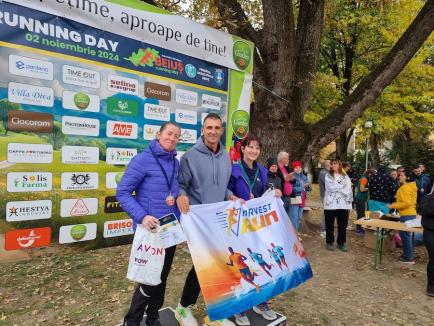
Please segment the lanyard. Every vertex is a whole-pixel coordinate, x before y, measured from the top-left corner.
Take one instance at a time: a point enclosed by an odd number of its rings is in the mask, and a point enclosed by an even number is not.
[[[157,156],[151,147],[149,147],[151,153],[155,159],[159,166],[166,180],[167,185],[169,189],[169,193],[171,194],[172,188],[173,183],[175,174],[175,159],[173,159],[173,165],[172,174],[170,182],[167,174],[165,170],[158,159]]]
[[[256,169],[254,178],[253,179],[253,183],[251,183],[249,178],[245,170],[242,162],[239,163],[241,164],[239,164],[241,168],[243,175],[245,178],[249,188],[250,192],[252,192],[253,187],[255,183],[259,173],[259,168]]]

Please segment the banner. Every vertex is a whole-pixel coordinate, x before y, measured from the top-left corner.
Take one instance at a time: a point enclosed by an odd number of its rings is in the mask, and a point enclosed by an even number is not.
[[[212,320],[226,318],[242,312],[275,296],[299,285],[312,277],[311,268],[306,258],[304,249],[284,209],[281,199],[268,195],[263,197],[247,201],[245,205],[228,201],[212,204],[192,206],[189,214],[182,216],[181,223],[187,239],[190,251],[209,315]]]

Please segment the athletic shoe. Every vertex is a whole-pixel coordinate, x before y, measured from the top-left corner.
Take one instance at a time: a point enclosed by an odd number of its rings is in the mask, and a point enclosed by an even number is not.
[[[179,303],[175,311],[175,317],[178,321],[180,325],[181,326],[198,326],[198,324],[196,320],[192,314],[190,308],[186,308],[184,307],[180,304]]]
[[[237,314],[233,317],[235,317],[235,321],[236,325],[243,326],[249,326],[251,325],[249,320],[246,314],[244,313],[240,313],[242,314]]]
[[[345,244],[340,244],[342,245],[338,245],[338,249],[344,252],[347,252],[348,250],[347,245]]]
[[[327,250],[332,251],[334,250],[333,244],[329,243],[327,243],[326,246]]]
[[[321,231],[320,234],[321,237],[324,238],[326,237],[326,231]]]
[[[224,319],[213,321],[211,322],[208,316],[206,316],[204,320],[203,326],[235,326],[237,325],[228,319]]]
[[[267,320],[273,320],[277,318],[277,316],[275,312],[269,308],[269,307],[267,303],[263,303],[253,307],[253,311],[258,314],[262,315],[263,318]]]
[[[413,259],[410,260],[404,257],[402,257],[399,259],[399,263],[400,262],[404,264],[415,265],[415,260]]]

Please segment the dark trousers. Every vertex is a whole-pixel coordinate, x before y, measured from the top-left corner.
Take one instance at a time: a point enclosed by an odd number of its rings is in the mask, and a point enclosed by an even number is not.
[[[176,245],[172,247],[166,248],[165,257],[163,268],[161,274],[161,283],[155,286],[140,284],[137,287],[133,295],[130,307],[128,312],[124,318],[124,325],[131,325],[138,326],[142,320],[146,308],[146,315],[149,320],[154,320],[159,318],[158,310],[163,306],[166,287],[166,283],[171,267],[176,249]]]
[[[183,307],[188,307],[195,304],[201,291],[198,279],[195,271],[194,266],[193,266],[189,272],[185,283],[180,303]]]
[[[427,249],[429,257],[427,268],[427,278],[428,280],[427,291],[431,293],[434,293],[434,231],[429,229],[425,228],[423,232],[423,237],[424,243]]]
[[[337,242],[338,246],[346,243],[346,230],[348,223],[349,210],[345,209],[338,209],[334,210],[324,210],[325,215],[326,229],[326,241],[329,245],[334,243],[334,224],[335,218],[337,219],[338,231]]]
[[[360,219],[365,217],[365,213],[367,204],[367,202],[359,199],[355,199],[355,204],[357,215],[357,219]],[[363,228],[359,225],[357,225],[357,230],[363,230]]]

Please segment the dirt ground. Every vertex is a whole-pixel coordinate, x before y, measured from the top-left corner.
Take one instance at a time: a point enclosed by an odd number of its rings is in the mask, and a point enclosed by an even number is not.
[[[325,240],[317,233],[303,236],[303,242],[315,276],[306,283],[271,300],[272,308],[287,316],[289,325],[434,325],[434,300],[425,295],[427,254],[424,247],[416,247],[417,264],[413,266],[403,265],[397,262],[401,249],[386,253],[380,270],[373,271],[373,250],[364,247],[362,238],[356,236],[354,231],[348,230],[348,253],[337,251],[330,252],[325,249]],[[130,246],[122,246],[83,252],[69,247],[53,246],[46,250],[31,250],[32,261],[0,264],[0,325],[115,325],[120,322],[128,307],[134,287],[133,283],[125,279]],[[179,299],[187,272],[191,266],[191,261],[185,246],[179,246],[169,279],[165,305],[175,306]],[[204,316],[205,307],[201,298],[199,303],[192,311],[198,316]],[[314,211],[314,220],[319,221],[321,211]]]

